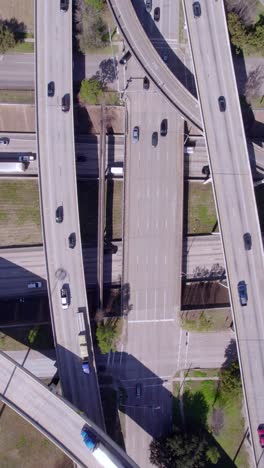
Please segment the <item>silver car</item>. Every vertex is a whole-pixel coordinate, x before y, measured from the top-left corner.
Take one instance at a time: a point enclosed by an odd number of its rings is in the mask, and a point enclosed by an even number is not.
[[[139,140],[139,127],[137,126],[135,126],[133,130],[133,143],[137,143]]]

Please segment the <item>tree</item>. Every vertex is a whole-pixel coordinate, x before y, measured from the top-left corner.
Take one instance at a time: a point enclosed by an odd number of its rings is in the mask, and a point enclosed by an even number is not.
[[[226,0],[226,7],[228,12],[234,11],[239,17],[243,24],[247,25],[248,26],[252,25],[255,21],[256,15],[256,9],[257,1],[255,0]]]
[[[116,323],[111,320],[107,320],[107,321],[103,323],[99,323],[97,326],[96,335],[99,347],[102,354],[106,354],[110,352],[111,350],[115,352],[116,346],[115,348],[116,343],[117,335]]]
[[[216,446],[212,446],[210,447],[209,447],[206,453],[206,454],[208,461],[212,463],[213,464],[217,464],[217,463],[221,456],[219,451],[217,447]]]
[[[16,42],[15,40],[14,33],[7,28],[7,27],[2,24],[0,24],[0,51],[2,54],[6,52],[7,52],[7,50],[14,47]]]
[[[247,32],[246,28],[242,23],[237,14],[233,12],[232,12],[230,13],[229,13],[227,18],[228,24],[228,29],[231,37],[231,41],[232,43],[235,47],[237,52],[238,52],[243,49],[243,48],[247,42]]]
[[[247,80],[245,87],[245,95],[247,103],[250,103],[252,98],[261,96],[263,94],[262,90],[264,77],[264,69],[263,65],[259,65],[253,70],[249,72]]]
[[[238,360],[237,360],[233,362],[229,365],[229,366],[221,370],[220,379],[221,390],[224,395],[229,396],[234,396],[241,391],[241,381],[240,370]]]
[[[108,30],[106,25],[100,16],[100,12],[90,5],[86,5],[79,1],[76,10],[75,15],[76,29],[78,33],[77,38],[79,42],[79,48],[81,52],[85,54],[90,48],[100,48],[106,46],[105,36]]]
[[[173,434],[166,438],[153,439],[150,445],[150,462],[159,467],[160,468],[198,468],[206,466],[206,452],[208,445],[205,434],[203,432],[195,434],[182,432],[177,428],[174,428]]]
[[[87,79],[82,80],[79,96],[80,96],[80,100],[88,104],[98,104],[102,98],[103,97],[103,93],[102,84],[97,80],[92,78],[88,80],[85,80]]]

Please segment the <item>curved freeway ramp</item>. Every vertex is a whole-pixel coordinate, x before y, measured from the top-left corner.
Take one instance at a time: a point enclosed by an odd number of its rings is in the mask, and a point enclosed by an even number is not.
[[[164,63],[149,40],[142,27],[130,0],[108,0],[108,4],[119,27],[129,47],[143,68],[167,99],[178,109],[181,114],[196,126],[202,130],[200,111],[198,102],[180,82],[175,77]]]
[[[98,468],[102,467],[100,466],[84,444],[80,434],[82,428],[86,424],[94,429],[104,444],[111,448],[117,457],[120,458],[120,464],[125,468],[136,468],[136,464],[102,431],[89,420],[84,418],[77,413],[77,411],[62,398],[52,393],[46,386],[41,383],[31,374],[2,352],[0,352],[0,364],[1,368],[0,379],[0,389],[1,399],[47,437],[63,451],[76,463],[81,467]]]
[[[51,0],[35,0],[35,48],[36,70],[36,126],[39,173],[39,187],[44,251],[47,269],[47,285],[58,368],[64,397],[81,410],[100,427],[104,427],[104,419],[97,376],[90,325],[83,265],[79,219],[76,175],[73,115],[72,50],[72,1],[66,13],[60,9],[60,2]],[[82,369],[78,334],[85,331],[87,340],[87,350],[91,371],[88,380]],[[76,241],[75,248],[70,248],[69,237],[72,233]],[[50,81],[54,83],[52,95],[47,92]],[[66,308],[61,296],[66,291]],[[79,319],[81,313],[84,318],[83,324]]]

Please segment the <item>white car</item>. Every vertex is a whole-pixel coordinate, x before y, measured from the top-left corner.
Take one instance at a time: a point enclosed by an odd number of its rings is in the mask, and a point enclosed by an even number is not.
[[[68,309],[69,305],[68,295],[68,291],[67,288],[63,287],[62,289],[61,287],[60,293],[61,301],[61,305],[63,309]]]
[[[18,159],[19,159],[20,162],[30,162],[35,160],[35,157],[32,155],[28,156],[30,155],[20,155]]]
[[[39,282],[34,282],[28,283],[28,288],[41,288],[42,286],[42,282],[38,281]]]

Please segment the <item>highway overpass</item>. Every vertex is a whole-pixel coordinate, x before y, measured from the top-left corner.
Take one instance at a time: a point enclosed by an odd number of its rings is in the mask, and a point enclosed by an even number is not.
[[[120,447],[116,444],[98,427],[90,420],[80,415],[78,409],[73,407],[64,399],[51,392],[47,386],[43,384],[35,377],[0,350],[0,363],[1,367],[0,380],[0,392],[1,400],[14,410],[41,432],[63,451],[79,466],[85,468],[99,468],[101,467],[91,453],[84,444],[80,434],[82,428],[86,424],[93,428],[100,438],[115,454],[120,460],[121,465],[125,468],[136,468],[137,466],[123,451]],[[45,461],[40,460],[39,462],[45,464]]]
[[[236,335],[245,400],[256,466],[264,466],[263,451],[259,444],[257,426],[264,421],[264,401],[263,397],[264,377],[263,355],[264,351],[264,329],[263,310],[264,296],[263,279],[264,275],[263,248],[246,141],[232,60],[223,1],[213,2],[201,2],[201,16],[195,19],[191,2],[184,0],[184,6],[197,83],[206,141],[210,164],[216,205],[221,233]],[[247,304],[242,307],[238,292],[238,284],[241,280],[246,282],[248,299]],[[247,232],[251,234],[252,244],[251,250],[245,250],[243,235]],[[225,106],[220,106],[219,99],[222,95],[225,100]]]
[[[155,84],[161,93],[167,98],[170,103],[178,109],[182,116],[192,122],[197,127],[202,129],[200,111],[199,106],[197,101],[172,73],[157,52],[149,40],[141,24],[133,6],[131,0],[108,0],[108,4],[111,10],[119,28],[122,33],[129,48],[147,74]]]
[[[104,418],[102,409],[91,335],[83,265],[77,193],[74,137],[73,114],[72,55],[72,1],[69,2],[69,8],[67,12],[60,10],[60,4],[51,0],[35,0],[35,20],[36,98],[36,118],[40,203],[45,257],[47,269],[47,281],[52,324],[57,357],[57,363],[64,397],[85,413],[100,426],[104,428]],[[80,310],[84,315],[91,373],[88,379],[82,370],[78,337],[80,331],[78,317]],[[68,293],[68,310],[62,308],[61,290],[62,286]],[[75,248],[69,248],[69,236],[73,232],[77,241]],[[48,84],[52,80],[55,84],[54,96],[48,96]],[[56,222],[56,209],[64,210],[60,222]],[[66,107],[62,109],[62,96],[66,96],[63,101]]]

